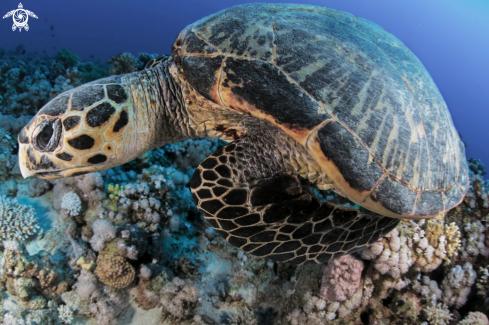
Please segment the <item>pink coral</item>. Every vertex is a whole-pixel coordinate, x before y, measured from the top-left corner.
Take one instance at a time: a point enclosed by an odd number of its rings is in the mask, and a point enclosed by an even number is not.
[[[321,288],[319,296],[327,302],[340,301],[344,301],[353,296],[360,284],[362,272],[365,264],[361,261],[356,259],[350,255],[346,255],[333,260],[324,268]]]

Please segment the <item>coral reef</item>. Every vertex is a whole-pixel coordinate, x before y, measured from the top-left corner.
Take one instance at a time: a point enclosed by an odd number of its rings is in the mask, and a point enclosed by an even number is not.
[[[62,305],[58,307],[58,316],[61,323],[66,324],[71,324],[71,323],[73,320],[73,311],[66,305]]]
[[[55,58],[41,57],[28,53],[22,54],[23,50],[20,47],[16,52],[4,54],[0,59],[0,114],[17,116],[33,115],[48,101],[53,98],[61,92],[77,86],[83,83],[98,79],[108,75],[107,71],[103,68],[95,65],[91,62],[86,63],[80,62],[77,56],[64,49],[58,52]],[[19,130],[14,130],[15,135]]]
[[[470,312],[467,317],[460,321],[458,325],[485,325],[489,324],[489,320],[487,316],[480,312]]]
[[[97,267],[94,272],[98,279],[103,283],[111,287],[120,289],[126,287],[134,280],[135,276],[135,271],[133,267],[127,260],[120,256],[114,256],[103,254],[99,254],[97,261]]]
[[[31,207],[19,204],[15,199],[11,199],[5,196],[0,196],[0,243],[1,243],[7,240],[15,240],[22,241],[26,239],[30,236],[36,233],[39,228],[35,210]]]
[[[62,196],[61,208],[67,210],[70,216],[78,216],[81,210],[81,201],[77,194],[73,192],[69,192]]]
[[[56,180],[22,179],[18,170],[15,135],[37,109],[59,92],[111,73],[122,73],[140,69],[157,56],[142,53],[137,58],[125,52],[112,58],[107,69],[80,60],[68,51],[62,50],[53,58],[40,58],[20,52],[0,55],[0,122],[0,259],[0,322],[7,324],[108,324],[145,322],[145,315],[157,324],[292,324],[303,325],[326,324],[394,324],[453,325],[488,324],[489,296],[489,182],[484,180],[485,168],[479,160],[469,159],[471,187],[460,206],[431,220],[403,220],[396,229],[361,252],[339,258],[324,265],[299,266],[275,262],[247,254],[229,245],[207,225],[193,203],[187,184],[199,163],[223,144],[220,140],[204,139],[183,141],[150,151],[133,161],[106,171]],[[317,198],[348,206],[355,205],[333,192],[312,189]]]
[[[110,64],[110,75],[128,73],[143,69],[147,62],[153,59],[158,55],[154,54],[152,55],[145,53],[140,53],[137,59],[130,53],[120,53],[114,57],[110,58],[107,63]]]
[[[340,302],[352,297],[357,290],[360,284],[362,271],[364,267],[364,263],[350,255],[346,255],[337,259],[330,261],[328,266],[324,268],[321,288],[320,289],[319,296],[327,302],[332,302],[336,301]]]
[[[114,75],[115,74],[122,74],[137,71],[138,67],[138,63],[136,59],[132,54],[128,53],[121,53],[116,56],[108,60],[108,62],[111,66],[110,74]]]
[[[192,281],[188,279],[184,280],[176,277],[170,282],[169,282],[162,288],[161,293],[162,291],[161,303],[165,308],[172,316],[176,318],[180,318],[191,315],[191,311],[189,307],[197,302],[199,294],[199,290],[193,285]]]

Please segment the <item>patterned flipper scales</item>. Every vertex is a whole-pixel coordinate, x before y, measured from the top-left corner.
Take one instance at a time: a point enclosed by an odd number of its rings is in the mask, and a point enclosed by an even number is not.
[[[336,205],[329,202],[321,202],[312,194],[302,188],[298,177],[282,168],[284,150],[278,146],[274,147],[273,138],[269,137],[247,135],[219,149],[201,163],[191,179],[190,186],[194,202],[212,227],[231,244],[246,252],[278,261],[285,261],[296,264],[307,264],[324,263],[331,259],[360,250],[364,246],[373,243],[393,229],[400,221],[373,213],[363,214],[359,210]]]

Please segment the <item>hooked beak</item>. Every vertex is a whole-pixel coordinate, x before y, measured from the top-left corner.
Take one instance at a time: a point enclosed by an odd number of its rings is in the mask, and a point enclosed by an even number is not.
[[[19,165],[21,173],[24,179],[35,175],[36,173],[37,172],[28,169],[25,164],[25,162],[24,160],[23,162],[21,157],[19,157]]]

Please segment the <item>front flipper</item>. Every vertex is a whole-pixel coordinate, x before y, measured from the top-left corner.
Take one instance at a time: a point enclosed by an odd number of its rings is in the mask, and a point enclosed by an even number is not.
[[[302,188],[298,177],[291,173],[286,149],[275,145],[273,138],[247,135],[228,145],[219,149],[201,163],[189,183],[194,202],[212,227],[231,244],[254,255],[261,256],[274,260],[300,264],[324,263],[331,259],[357,251],[367,244],[371,244],[392,230],[400,221],[375,214],[362,214],[359,210],[343,207],[327,202],[322,203],[314,196]]]

